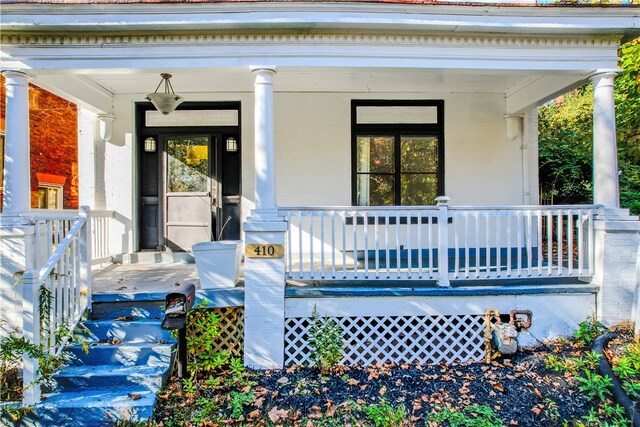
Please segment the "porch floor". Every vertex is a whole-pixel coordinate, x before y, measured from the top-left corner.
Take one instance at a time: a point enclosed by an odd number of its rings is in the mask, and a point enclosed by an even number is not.
[[[151,293],[161,293],[165,294],[175,288],[176,283],[184,284],[189,283],[195,284],[197,290],[200,286],[195,263],[132,263],[130,264],[111,264],[93,273],[93,294],[105,294],[120,293],[124,294]]]

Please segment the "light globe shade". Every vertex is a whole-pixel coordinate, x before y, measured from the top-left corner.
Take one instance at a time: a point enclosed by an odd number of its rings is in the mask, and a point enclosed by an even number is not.
[[[166,115],[174,111],[178,105],[180,105],[184,100],[184,98],[178,95],[166,93],[154,93],[147,95],[146,99],[152,102],[152,103],[156,108],[159,111],[164,115]]]

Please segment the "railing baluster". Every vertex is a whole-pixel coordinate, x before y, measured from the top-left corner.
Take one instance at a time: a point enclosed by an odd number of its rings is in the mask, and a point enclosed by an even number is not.
[[[475,222],[475,240],[474,244],[475,256],[475,278],[480,278],[480,241],[479,237],[480,227],[480,213],[477,211],[474,212]]]
[[[557,261],[558,265],[557,270],[558,277],[562,275],[563,261],[563,229],[564,231],[563,222],[563,215],[561,210],[557,210]]]
[[[465,231],[464,235],[465,251],[465,277],[467,280],[470,276],[470,266],[469,233],[469,212],[465,210],[464,215],[464,223]]]
[[[309,223],[309,240],[310,262],[310,277],[311,279],[315,278],[314,274],[315,270],[314,259],[314,247],[313,240],[314,242],[313,225],[314,220],[313,211],[308,211]]]
[[[422,209],[416,212],[418,216],[417,221],[418,221],[417,226],[417,253],[418,271],[418,275],[419,279],[423,279],[423,251],[424,247],[422,237],[423,224],[422,224],[424,212]]]
[[[497,210],[495,215],[496,219],[495,223],[496,227],[495,233],[496,251],[496,273],[495,277],[499,279],[502,275],[501,266],[501,249],[500,232],[501,224],[500,219],[502,214],[502,210]]]
[[[325,210],[320,211],[320,239],[321,261],[321,278],[325,278]]]
[[[485,219],[485,250],[486,272],[486,277],[489,278],[491,277],[491,272],[490,241],[490,224],[491,212],[487,210],[485,213],[486,214]]]
[[[507,264],[507,271],[506,276],[511,278],[512,272],[512,237],[513,239],[512,232],[512,222],[513,216],[511,211],[508,211],[506,221],[507,219],[507,231],[506,246],[507,254],[506,252]]]
[[[396,220],[395,224],[396,244],[396,274],[399,279],[401,276],[401,266],[402,256],[401,252],[400,233],[400,216],[399,211],[396,210],[396,214],[395,216]]]
[[[298,211],[297,219],[298,221],[298,235],[299,267],[298,266],[299,274],[299,278],[303,278],[303,273],[304,269],[303,264],[303,247],[302,232],[303,230],[302,211]]]
[[[546,216],[547,220],[547,272],[548,276],[552,276],[552,268],[553,260],[552,249],[553,241],[552,243],[553,229],[553,224],[551,210],[547,210]]]
[[[523,226],[521,212],[520,210],[515,211],[516,215],[515,217],[516,221],[517,233],[517,277],[522,277],[522,259],[523,237]]]
[[[584,224],[585,222],[583,210],[579,210],[578,213],[577,231],[578,245],[578,275],[582,275],[584,268],[584,237],[585,239],[584,232]]]
[[[346,249],[346,214],[345,210],[340,212],[341,216],[342,224],[341,230],[342,228],[342,266],[343,276],[345,279],[347,275],[346,272],[346,264],[347,266],[346,254],[347,250]]]
[[[457,279],[459,278],[460,265],[460,261],[459,250],[460,250],[459,243],[459,231],[457,226],[458,212],[453,211],[452,215],[454,223],[453,227],[454,233],[454,278]]]
[[[412,272],[412,247],[411,232],[412,212],[408,210],[407,214],[408,216],[406,220],[407,222],[406,230],[407,234],[407,274],[408,274],[407,278],[411,278]]]
[[[358,276],[358,211],[352,211],[353,219],[353,270],[356,279]]]
[[[375,274],[376,278],[380,278],[380,257],[379,238],[380,240],[379,231],[379,212],[374,211],[374,224],[375,254]]]
[[[532,249],[533,245],[532,243],[533,233],[532,216],[532,212],[529,208],[527,211],[527,227],[526,242],[527,264],[527,277],[532,277]]]
[[[385,236],[386,264],[386,268],[387,278],[390,278],[391,273],[390,272],[390,250],[389,227],[389,223],[390,219],[389,210],[385,210]]]
[[[588,210],[588,234],[589,238],[588,243],[588,250],[589,254],[588,261],[588,269],[589,275],[594,275],[594,245],[595,239],[594,218],[594,214],[593,210]]]
[[[368,227],[368,218],[367,211],[363,211],[363,224],[364,230],[363,228],[364,238],[364,246],[363,251],[364,255],[363,258],[365,279],[368,278],[369,269],[368,268],[368,252],[369,248]]]
[[[336,250],[335,227],[335,217],[336,215],[334,211],[331,211],[331,247],[332,245],[331,254],[332,259],[331,264],[331,268],[332,278],[336,278]]]
[[[292,225],[293,219],[291,210],[286,213],[287,227],[287,243],[288,251],[287,255],[288,271],[288,276],[292,278],[293,272],[293,264],[292,259],[293,259],[292,236]]]
[[[569,276],[573,275],[573,252],[574,248],[573,237],[574,233],[573,232],[573,215],[570,209],[567,212],[567,239],[568,251],[567,260],[568,274]]]

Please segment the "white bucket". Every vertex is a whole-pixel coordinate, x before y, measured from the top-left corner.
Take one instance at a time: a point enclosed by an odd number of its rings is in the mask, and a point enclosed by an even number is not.
[[[201,288],[204,289],[232,287],[238,282],[242,251],[242,241],[229,240],[227,241],[215,241],[198,243],[192,247],[200,282]]]

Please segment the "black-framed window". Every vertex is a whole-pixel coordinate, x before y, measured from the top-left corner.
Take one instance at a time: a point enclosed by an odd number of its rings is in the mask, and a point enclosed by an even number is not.
[[[352,204],[362,206],[415,205],[435,205],[435,198],[444,193],[444,100],[352,100]]]

